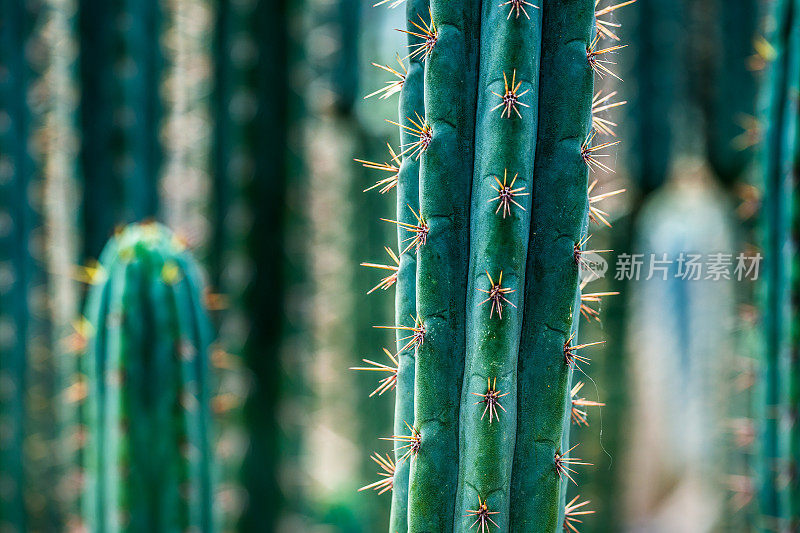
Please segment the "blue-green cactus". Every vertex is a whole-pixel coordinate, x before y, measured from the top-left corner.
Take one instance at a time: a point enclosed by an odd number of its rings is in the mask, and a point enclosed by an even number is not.
[[[581,302],[578,279],[590,220],[608,222],[587,197],[589,169],[608,170],[600,151],[614,144],[597,140],[614,126],[611,121],[593,120],[593,97],[597,113],[617,105],[594,94],[593,72],[615,76],[606,56],[622,46],[603,44],[604,36],[617,27],[595,17],[596,3],[590,0],[528,2],[512,0],[499,5],[467,1],[454,4],[431,0],[429,14],[419,2],[409,2],[410,68],[400,77],[402,151],[393,163],[372,166],[394,174],[378,184],[389,190],[397,179],[400,270],[381,283],[397,283],[398,356],[394,465],[381,460],[387,480],[375,485],[381,488],[394,485],[391,531],[553,531],[572,528],[586,511],[585,502],[566,502],[566,483],[576,465],[584,464],[569,453],[570,383],[573,368],[586,360],[575,338]],[[407,254],[410,269],[416,257],[416,287],[405,285],[403,266]],[[418,93],[417,69],[424,70],[423,97]],[[408,196],[418,181],[418,202]],[[412,388],[410,367],[402,357],[414,360]],[[408,489],[405,484],[405,465],[410,467]],[[622,4],[597,13],[609,14]],[[413,390],[413,420],[409,416]]]
[[[212,332],[203,304],[203,288],[198,267],[179,239],[167,229],[153,222],[128,226],[108,243],[101,256],[99,274],[90,289],[86,309],[86,351],[81,361],[87,390],[81,413],[87,439],[82,453],[85,485],[81,501],[83,525],[89,530],[98,532],[155,530],[162,531],[192,530],[206,532],[215,531],[212,495],[213,461],[209,399],[209,350]]]

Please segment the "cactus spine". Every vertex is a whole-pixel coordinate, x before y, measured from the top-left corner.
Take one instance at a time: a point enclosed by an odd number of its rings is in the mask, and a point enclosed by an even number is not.
[[[565,428],[570,373],[575,360],[572,345],[577,324],[575,303],[578,290],[578,252],[585,239],[587,212],[587,162],[581,157],[593,158],[585,141],[589,133],[593,84],[591,61],[601,49],[591,49],[594,6],[592,1],[573,0],[543,5],[541,74],[539,78],[539,123],[533,179],[533,207],[525,291],[524,319],[518,369],[518,426],[515,450],[510,531],[552,531],[561,526],[559,519],[563,517],[563,485],[555,474],[553,460],[569,450],[561,441]],[[546,73],[564,73],[556,76]]]
[[[403,435],[407,433],[406,423],[413,424],[414,416],[415,345],[405,348],[408,331],[397,330],[396,339],[398,354],[398,364],[396,384],[396,395],[393,430],[395,435]],[[416,285],[417,255],[414,247],[406,249],[408,233],[402,225],[397,226],[398,249],[401,253],[397,274],[395,304],[395,319],[397,325],[406,324],[416,328],[417,324],[408,324],[417,316],[416,303]],[[399,168],[397,186],[397,220],[413,226],[416,222],[412,210],[419,213],[419,159],[407,153],[403,158]],[[389,531],[408,531],[408,507],[410,462],[401,460],[406,450],[397,445],[394,454],[395,467]],[[423,83],[424,69],[423,56],[409,57],[409,64],[403,83],[399,106],[399,122],[403,123],[417,114],[424,114],[424,100]],[[406,17],[408,21],[423,21],[430,14],[428,0],[407,0]],[[400,128],[401,145],[412,146],[415,139],[410,131]],[[423,43],[420,37],[408,33],[408,47],[412,48]]]
[[[418,139],[429,143],[420,146],[419,206],[420,226],[417,256],[417,314],[424,329],[424,341],[418,348],[415,365],[414,416],[412,435],[418,436],[418,449],[411,461],[408,518],[409,531],[452,531],[456,513],[454,489],[458,482],[459,429],[458,422],[464,363],[466,332],[467,268],[469,256],[469,194],[473,171],[474,125],[477,96],[477,73],[480,24],[479,2],[468,1],[453,3],[437,0],[431,0],[430,26],[433,34],[427,38],[425,52],[424,93],[425,103],[424,120],[431,136]]]
[[[761,221],[763,232],[764,278],[761,298],[764,339],[761,366],[761,385],[760,404],[757,408],[761,426],[757,485],[761,518],[759,530],[794,530],[800,520],[798,479],[796,475],[798,442],[797,415],[798,389],[796,309],[797,249],[797,188],[800,159],[800,112],[797,107],[800,90],[800,3],[796,0],[777,0],[771,4],[767,20],[767,37],[772,53],[762,97],[762,120],[765,130],[762,152],[762,174],[764,194]],[[791,430],[787,432],[785,424],[791,424]]]
[[[86,484],[82,500],[83,522],[89,531],[195,530],[205,532],[215,531],[212,516],[212,451],[210,441],[209,386],[209,347],[212,331],[201,302],[202,287],[196,263],[171,232],[156,223],[129,226],[111,240],[101,255],[101,274],[89,291],[86,314],[90,329],[83,361],[88,395],[81,412],[88,434],[83,456]]]
[[[395,428],[395,448],[394,489],[391,531],[554,531],[562,527],[574,531],[578,516],[590,513],[577,498],[566,504],[566,481],[580,460],[569,456],[570,381],[573,368],[588,360],[577,351],[592,344],[577,345],[577,313],[581,303],[578,276],[589,223],[588,168],[607,170],[598,151],[613,144],[593,141],[603,128],[592,133],[593,71],[612,75],[604,55],[621,47],[599,45],[607,27],[595,26],[596,3],[591,0],[492,3],[464,1],[454,5],[432,0],[428,17],[419,3],[408,2],[411,65],[402,81],[401,106],[402,161],[398,175],[398,226],[402,255],[396,285],[399,360]],[[415,161],[420,160],[418,210],[408,195],[416,187]],[[416,288],[406,285],[406,268],[412,269],[416,251]],[[411,368],[405,363],[413,357],[413,420],[409,420]],[[424,66],[424,115],[416,74]],[[409,324],[410,299],[416,297],[416,323]],[[408,493],[405,486],[405,465],[410,465]],[[607,14],[628,1],[599,12]]]

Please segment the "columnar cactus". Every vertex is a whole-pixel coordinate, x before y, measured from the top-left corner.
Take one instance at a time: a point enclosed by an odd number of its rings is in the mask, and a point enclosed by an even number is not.
[[[761,176],[764,193],[761,221],[763,238],[762,244],[764,264],[761,305],[764,340],[762,349],[760,375],[760,402],[757,408],[760,424],[757,487],[761,519],[760,530],[794,531],[800,524],[800,480],[797,475],[800,440],[797,420],[800,391],[797,380],[798,374],[797,287],[798,271],[797,255],[798,245],[798,175],[800,171],[800,111],[798,104],[800,89],[800,3],[796,0],[777,0],[771,3],[766,25],[770,54],[761,105],[761,122],[764,129]]]
[[[159,35],[162,28],[162,7],[157,0],[130,1],[115,3],[93,0],[79,0],[81,104],[81,162],[85,183],[83,189],[85,207],[83,215],[84,255],[95,259],[116,225],[158,215],[158,182],[163,154],[160,136],[162,117],[161,90],[163,67],[162,40]]]
[[[628,10],[624,19],[626,24],[630,23],[631,41],[636,44],[636,49],[631,51],[633,71],[632,82],[636,87],[630,90],[629,126],[637,141],[634,149],[630,150],[628,155],[632,168],[632,175],[642,193],[649,193],[661,186],[668,177],[670,162],[676,149],[675,127],[671,121],[665,121],[665,117],[684,113],[676,107],[686,105],[687,101],[684,87],[680,84],[679,73],[686,69],[687,63],[682,29],[686,23],[687,14],[683,4],[676,4],[659,0],[641,0],[636,9]]]
[[[25,51],[30,49],[35,15],[31,6],[11,0],[2,0],[0,4],[0,136],[0,352],[0,481],[4,493],[0,500],[0,528],[23,532],[28,526],[24,494],[27,483],[23,444],[30,429],[27,423],[26,388],[30,357],[34,355],[40,359],[46,351],[46,338],[44,270],[39,193],[42,187],[36,172],[36,158],[29,139],[34,133],[35,111],[29,105],[35,75]]]
[[[399,269],[381,282],[384,288],[396,283],[398,360],[381,387],[396,386],[395,461],[376,459],[383,472],[372,488],[394,490],[390,531],[554,531],[562,527],[574,531],[581,516],[591,512],[577,498],[566,504],[566,484],[582,461],[572,457],[567,428],[574,409],[599,404],[579,398],[572,402],[571,374],[589,363],[575,337],[581,301],[578,276],[591,221],[608,222],[589,196],[588,169],[608,171],[601,150],[616,143],[596,140],[612,131],[613,123],[592,114],[615,106],[593,89],[593,72],[616,76],[606,55],[621,46],[601,44],[615,37],[615,26],[603,17],[629,1],[595,11],[598,2],[587,0],[491,3],[430,1],[408,0],[409,67],[383,90],[385,96],[400,89],[401,148],[391,163],[372,167],[393,173],[380,183],[383,193],[397,185]]]
[[[99,273],[89,292],[86,311],[87,328],[86,351],[82,359],[87,391],[81,415],[87,433],[83,457],[85,486],[81,504],[84,526],[90,531],[214,531],[212,495],[212,456],[209,405],[209,347],[212,332],[202,302],[202,287],[196,263],[175,236],[164,227],[152,222],[129,226],[111,240],[102,253]]]
[[[756,142],[754,118],[757,83],[750,60],[758,22],[758,0],[743,0],[734,3],[715,0],[707,20],[713,21],[710,48],[711,57],[708,82],[705,88],[707,99],[703,106],[706,116],[706,139],[708,160],[717,177],[725,184],[731,184],[741,179],[752,158],[752,150],[747,149]]]

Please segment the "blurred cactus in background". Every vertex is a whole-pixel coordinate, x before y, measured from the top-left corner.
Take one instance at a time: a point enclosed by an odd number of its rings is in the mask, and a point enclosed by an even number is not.
[[[13,531],[42,530],[59,521],[59,493],[58,474],[60,451],[56,444],[59,435],[55,420],[64,404],[51,398],[59,383],[59,373],[66,348],[63,339],[77,307],[77,293],[71,270],[77,256],[75,214],[78,139],[75,130],[76,95],[73,75],[77,52],[74,39],[75,7],[71,0],[47,0],[39,2],[0,2],[0,103],[0,168],[2,192],[2,243],[0,247],[0,378],[2,382],[2,439],[0,465],[2,471],[0,517],[2,527]]]
[[[760,103],[760,119],[763,130],[763,140],[758,184],[763,191],[762,207],[759,214],[760,232],[759,244],[764,257],[764,272],[759,301],[762,345],[758,355],[756,407],[757,426],[756,459],[754,470],[759,514],[757,525],[759,531],[792,531],[800,527],[800,479],[797,474],[800,431],[797,426],[800,391],[798,384],[797,284],[798,274],[798,206],[797,191],[800,172],[800,3],[795,0],[778,0],[768,3],[764,29],[765,39],[762,45],[767,48],[765,74]]]
[[[118,225],[157,216],[159,207],[158,181],[164,156],[160,133],[164,107],[161,96],[161,82],[164,75],[164,51],[161,45],[161,35],[165,18],[159,0],[136,0],[121,2],[108,2],[93,0],[78,0],[80,46],[80,79],[82,95],[81,118],[81,158],[84,204],[82,223],[84,236],[84,258],[97,258],[103,245]]]
[[[756,65],[753,58],[757,52],[755,48],[759,23],[759,0],[742,0],[734,3],[721,0],[705,0],[694,5],[695,17],[694,27],[699,30],[692,33],[692,38],[699,42],[692,43],[690,52],[695,58],[693,77],[705,122],[705,142],[708,162],[716,177],[723,184],[736,186],[741,184],[752,161],[754,152],[751,148],[757,141],[755,116],[757,85]]]
[[[212,500],[214,471],[210,406],[210,347],[213,335],[202,299],[203,290],[198,267],[178,238],[167,229],[153,222],[126,227],[104,249],[88,298],[85,316],[86,350],[81,361],[87,393],[80,409],[86,437],[82,455],[84,490],[81,498],[82,524],[90,531],[195,530],[205,532],[215,531]]]
[[[366,488],[394,491],[390,531],[494,531],[535,531],[576,530],[584,515],[593,513],[578,496],[566,502],[567,485],[577,466],[587,464],[571,455],[568,424],[576,409],[601,404],[572,396],[571,373],[590,361],[580,350],[599,343],[579,344],[576,339],[580,301],[578,275],[585,258],[589,219],[599,224],[605,213],[594,204],[605,196],[589,199],[588,170],[607,170],[604,150],[618,143],[595,138],[612,134],[613,123],[600,116],[608,99],[601,100],[593,118],[593,73],[615,76],[607,57],[622,46],[605,44],[603,37],[615,27],[602,17],[622,5],[599,9],[592,0],[537,4],[509,2],[501,6],[468,2],[454,8],[432,1],[430,7],[415,1],[407,4],[408,67],[382,67],[393,76],[381,92],[387,97],[400,91],[401,146],[387,163],[362,163],[390,174],[376,185],[398,192],[397,215],[399,262],[394,254],[378,287],[396,287],[397,351],[385,365],[367,360],[373,369],[391,372],[379,382],[378,391],[396,389],[393,456],[372,455],[379,468],[379,480]]]
[[[36,115],[28,104],[34,101],[32,90],[35,75],[30,60],[32,34],[35,18],[31,7],[12,0],[4,0],[0,6],[0,88],[3,105],[0,111],[0,247],[0,372],[0,489],[0,523],[4,529],[23,531],[28,523],[24,500],[25,474],[24,442],[28,428],[26,403],[29,359],[35,357],[41,359],[48,348],[49,327],[46,308],[46,280],[41,209],[42,184],[38,178],[34,145],[30,140],[34,136]]]

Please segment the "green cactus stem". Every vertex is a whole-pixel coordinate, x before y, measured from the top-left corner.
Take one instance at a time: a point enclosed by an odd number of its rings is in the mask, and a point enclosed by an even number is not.
[[[791,289],[796,270],[797,237],[793,226],[797,211],[796,189],[800,154],[798,96],[800,89],[800,4],[795,0],[778,0],[770,5],[767,17],[767,40],[771,49],[761,104],[761,119],[764,129],[762,152],[762,174],[764,194],[761,220],[763,237],[764,277],[761,300],[764,340],[761,356],[759,404],[755,407],[760,420],[760,438],[756,469],[760,517],[759,530],[793,530],[800,519],[797,507],[797,499],[799,494],[797,477],[791,474],[796,467],[797,434],[796,421],[798,390],[795,380],[796,373],[797,345],[793,345],[796,295]],[[785,423],[792,423],[791,431],[785,431]]]
[[[155,223],[128,226],[108,243],[101,256],[101,274],[89,291],[85,318],[90,326],[83,363],[88,393],[81,412],[87,432],[84,460],[85,489],[82,500],[84,526],[91,531],[194,530],[204,532],[214,532],[212,492],[212,454],[209,403],[209,347],[212,332],[202,302],[203,289],[197,265],[181,243],[168,229]]]
[[[570,361],[573,320],[578,311],[575,304],[578,281],[577,249],[584,240],[582,232],[587,214],[587,165],[582,156],[584,143],[589,131],[593,82],[591,65],[587,61],[594,20],[593,1],[576,0],[543,5],[541,72],[563,72],[561,76],[539,76],[539,126],[533,180],[533,208],[527,271],[533,273],[526,278],[524,317],[518,366],[518,419],[527,422],[518,426],[513,468],[510,531],[555,531],[563,507],[561,485],[553,463],[555,455],[563,453],[561,438],[564,432],[571,367]]]
[[[393,431],[395,435],[403,435],[407,430],[405,424],[414,421],[414,401],[415,359],[416,345],[403,350],[407,333],[398,329],[396,338],[398,364]],[[416,289],[417,255],[415,250],[409,249],[399,256],[395,297],[395,324],[405,324],[417,315],[416,304]],[[398,170],[397,189],[397,220],[406,224],[415,224],[415,219],[411,210],[419,211],[419,175],[420,159],[408,153],[403,158]],[[423,77],[424,73],[423,57],[409,57],[409,65],[406,70],[399,101],[399,121],[406,124],[408,119],[424,113]],[[409,461],[401,461],[404,451],[400,446],[395,446],[394,458],[395,464],[389,532],[408,531]],[[406,20],[418,22],[430,16],[428,0],[407,0],[406,11]],[[400,146],[411,146],[415,139],[411,132],[400,127]],[[398,224],[397,233],[399,252],[406,248],[408,232]],[[422,43],[422,39],[408,32],[408,46],[412,49]],[[407,30],[416,33],[410,21]]]
[[[477,95],[477,74],[480,22],[479,3],[431,0],[430,32],[425,43],[416,50],[425,58],[424,95],[425,101],[424,124],[431,129],[428,137],[421,133],[419,198],[420,216],[425,226],[424,243],[417,250],[417,312],[425,329],[425,339],[417,351],[415,372],[413,428],[420,436],[419,449],[411,463],[408,516],[409,531],[451,531],[456,514],[454,489],[458,483],[459,429],[458,424],[465,351],[467,286],[467,270],[469,254],[469,193],[473,172],[474,125]]]
[[[29,49],[35,16],[25,4],[12,0],[2,0],[0,4],[0,98],[3,107],[0,116],[0,242],[0,371],[0,427],[0,484],[6,488],[0,502],[0,523],[10,530],[25,531],[28,523],[24,498],[26,461],[23,447],[27,429],[26,393],[28,353],[43,354],[42,323],[35,317],[42,316],[44,309],[32,309],[31,304],[44,303],[42,257],[34,255],[41,251],[41,231],[36,235],[42,221],[36,201],[39,195],[32,195],[38,182],[34,156],[31,152],[29,140],[34,130],[34,111],[28,104],[34,74],[25,52]]]
[[[480,502],[494,513],[493,522],[503,531],[508,531],[512,471],[517,421],[517,366],[525,300],[525,287],[532,201],[532,187],[537,139],[539,72],[542,36],[541,9],[527,6],[527,15],[515,16],[514,9],[487,2],[482,5],[481,37],[474,167],[471,198],[470,250],[466,313],[467,345],[460,418],[460,469],[455,523],[457,531],[467,531],[475,519],[470,512]]]

